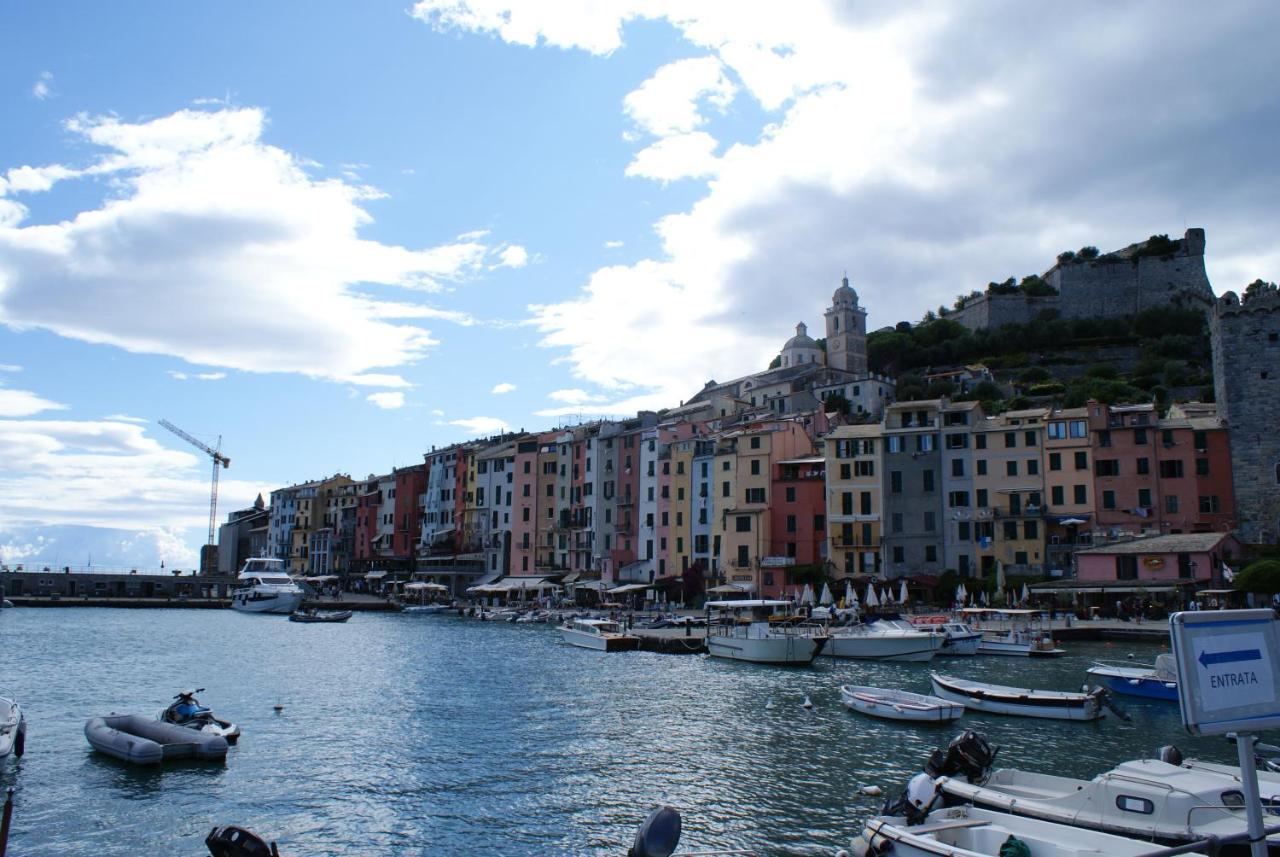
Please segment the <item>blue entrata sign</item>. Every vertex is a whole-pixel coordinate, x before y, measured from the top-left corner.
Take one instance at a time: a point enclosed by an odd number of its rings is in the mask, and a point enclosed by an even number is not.
[[[1170,619],[1172,647],[1177,662],[1179,699],[1184,726],[1195,735],[1221,734],[1234,731],[1247,732],[1280,728],[1280,624],[1271,610],[1176,612]]]

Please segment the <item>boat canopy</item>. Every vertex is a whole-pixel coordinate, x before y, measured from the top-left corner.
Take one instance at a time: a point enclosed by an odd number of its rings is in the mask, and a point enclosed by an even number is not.
[[[793,605],[790,601],[778,600],[767,600],[757,599],[755,600],[731,600],[706,602],[706,608],[726,609],[743,609],[761,607],[785,607],[789,608]]]
[[[448,587],[441,584],[425,582],[412,582],[404,585],[405,590],[425,591],[429,590],[438,591],[448,591]]]
[[[708,593],[724,594],[743,593],[750,593],[754,592],[756,588],[754,583],[725,583],[707,590]]]

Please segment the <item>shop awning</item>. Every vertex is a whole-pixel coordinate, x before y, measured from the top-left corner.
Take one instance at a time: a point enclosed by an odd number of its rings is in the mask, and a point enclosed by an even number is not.
[[[649,584],[626,584],[607,590],[607,594],[613,595],[618,594],[626,594],[636,592],[643,591],[649,588]]]
[[[379,580],[386,577],[388,573],[386,570],[375,570],[367,573],[363,575],[366,580]]]
[[[722,594],[747,593],[752,593],[756,591],[755,583],[727,583],[705,590],[709,593]]]

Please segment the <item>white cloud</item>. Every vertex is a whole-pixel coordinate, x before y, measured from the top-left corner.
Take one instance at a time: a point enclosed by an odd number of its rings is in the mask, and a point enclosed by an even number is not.
[[[191,380],[214,381],[225,379],[227,376],[225,372],[188,373],[174,370],[166,370],[166,374],[176,380],[182,381]]]
[[[207,373],[197,373],[194,377],[199,380],[209,381],[213,381],[225,379],[228,375],[224,372],[209,372]]]
[[[13,373],[17,373],[23,370],[22,366],[14,364],[0,364],[0,372]]]
[[[737,90],[724,72],[724,65],[712,55],[678,60],[665,65],[624,99],[624,111],[640,127],[657,137],[690,133],[707,121],[699,112],[699,103],[705,99],[722,112],[731,102]]]
[[[528,263],[529,255],[526,249],[518,245],[509,245],[501,250],[499,254],[499,267],[522,268]]]
[[[579,404],[587,402],[597,397],[581,389],[575,388],[561,389],[553,391],[548,394],[548,398],[553,400],[570,404]]]
[[[114,414],[103,418],[107,421],[116,421],[140,424],[147,424],[149,420],[142,418],[121,414]]]
[[[32,87],[32,95],[39,100],[46,100],[55,94],[52,89],[53,74],[48,71],[42,71]]]
[[[509,425],[504,421],[496,417],[478,416],[477,417],[465,418],[449,421],[448,424],[463,428],[471,435],[489,435],[511,431]]]
[[[65,410],[68,406],[48,400],[28,391],[0,388],[0,417],[26,417],[49,410]]]
[[[647,178],[667,182],[685,178],[694,178],[713,175],[717,172],[719,162],[715,155],[717,141],[707,133],[699,131],[691,133],[662,138],[639,152],[625,170],[627,176]]]
[[[604,243],[604,247],[607,249],[615,249],[620,248],[624,246],[624,242],[620,240],[609,240]]]
[[[382,409],[398,409],[403,407],[405,403],[405,393],[396,391],[398,392],[380,392],[369,394],[366,398],[369,402]]]
[[[483,274],[492,249],[475,238],[416,250],[360,238],[358,231],[372,220],[364,206],[381,194],[369,186],[309,176],[304,159],[264,142],[265,116],[261,110],[248,109],[188,110],[145,122],[129,123],[115,118],[79,116],[67,123],[68,131],[101,153],[87,166],[52,165],[9,169],[0,191],[0,322],[14,329],[40,328],[87,342],[111,344],[134,352],[166,354],[197,364],[256,372],[290,372],[336,381],[417,361],[437,342],[428,330],[400,320],[443,316],[465,324],[465,318],[429,307],[373,300],[356,292],[355,284],[375,284],[429,293]],[[29,212],[3,194],[56,192],[59,182],[104,178],[110,194],[98,208],[87,208],[59,222],[24,224]],[[514,247],[502,245],[504,254],[514,261]]]
[[[412,386],[406,379],[394,374],[370,373],[348,376],[340,380],[358,386],[365,386],[395,388],[408,388]]]
[[[181,449],[165,447],[147,434],[144,426],[124,421],[22,420],[0,419],[0,497],[0,531],[22,531],[35,525],[69,525],[146,530],[205,530],[209,507],[208,459]],[[225,477],[220,481],[219,510],[246,507],[264,487]]]
[[[501,382],[494,386],[491,391],[492,394],[505,394],[513,391],[517,389],[515,384],[507,382]]]

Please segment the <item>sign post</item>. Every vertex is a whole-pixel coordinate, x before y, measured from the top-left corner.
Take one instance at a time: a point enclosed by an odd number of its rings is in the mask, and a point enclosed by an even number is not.
[[[1254,753],[1255,731],[1280,728],[1280,625],[1271,609],[1177,612],[1170,617],[1171,643],[1177,666],[1179,704],[1184,725],[1192,735],[1236,734],[1252,857],[1266,857],[1267,851]]]

